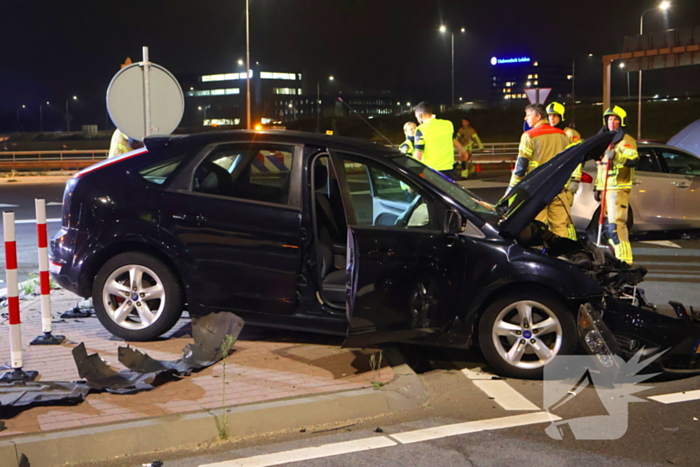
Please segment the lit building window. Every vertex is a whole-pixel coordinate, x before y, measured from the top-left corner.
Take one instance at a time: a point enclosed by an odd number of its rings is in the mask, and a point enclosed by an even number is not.
[[[269,79],[292,80],[297,80],[297,74],[293,73],[271,72],[261,72],[260,75],[261,79]]]
[[[538,85],[538,81],[534,81],[534,85],[537,86]]]
[[[533,77],[532,73],[531,75],[530,73],[527,78],[530,79],[534,78]]]
[[[203,126],[221,126],[240,125],[240,118],[234,119],[207,119],[203,121]]]
[[[567,75],[567,80],[572,80],[573,76],[574,75]]]
[[[534,77],[536,79],[538,79],[538,74],[535,74]]]
[[[200,82],[211,82],[232,80],[245,79],[247,74],[243,73],[228,73],[226,74],[205,75],[200,77]],[[249,73],[251,79],[253,77],[253,73],[252,69]]]
[[[240,88],[226,88],[224,89],[201,90],[193,91],[188,91],[187,94],[188,97],[217,96],[224,95],[231,95],[240,94]]]
[[[292,95],[296,95],[296,89],[292,88],[273,88],[273,94]]]
[[[533,66],[537,67],[538,66],[538,62],[534,62]]]

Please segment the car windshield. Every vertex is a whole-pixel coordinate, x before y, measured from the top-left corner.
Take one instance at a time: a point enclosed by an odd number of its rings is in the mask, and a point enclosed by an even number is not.
[[[395,163],[415,173],[420,177],[435,186],[455,200],[460,204],[486,221],[492,223],[496,223],[501,219],[495,207],[491,204],[483,200],[468,190],[450,180],[440,173],[433,170],[413,158],[401,155],[392,158]]]

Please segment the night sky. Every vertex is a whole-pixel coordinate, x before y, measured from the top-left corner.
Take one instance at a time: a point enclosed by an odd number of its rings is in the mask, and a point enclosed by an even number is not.
[[[450,36],[437,31],[441,23],[455,31],[456,67],[456,94],[466,100],[487,98],[491,56],[529,55],[536,59],[569,63],[576,56],[582,79],[598,87],[600,55],[620,52],[624,36],[638,33],[640,12],[659,3],[645,0],[534,1],[380,0],[251,0],[251,58],[269,71],[304,71],[310,84],[334,74],[337,84],[360,88],[391,88],[401,100],[447,102],[450,94]],[[245,55],[245,0],[138,0],[108,1],[4,0],[1,6],[2,64],[0,68],[0,131],[16,130],[16,108],[23,104],[27,126],[38,120],[38,104],[49,100],[55,107],[44,114],[45,122],[57,121],[51,127],[59,127],[67,96],[78,95],[75,105],[76,123],[105,123],[104,95],[109,81],[127,56],[138,62],[144,44],[150,47],[151,59],[178,76],[236,71],[236,61]],[[676,0],[668,13],[650,12],[645,15],[645,32],[700,25],[700,2],[696,0]]]

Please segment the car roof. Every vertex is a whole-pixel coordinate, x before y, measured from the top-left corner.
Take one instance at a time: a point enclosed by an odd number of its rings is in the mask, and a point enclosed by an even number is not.
[[[674,146],[659,142],[653,141],[641,141],[638,143],[638,147],[645,146],[643,147],[648,147],[664,149],[670,149],[686,153],[695,157],[699,157],[698,156],[689,151],[685,149]]]
[[[201,146],[217,143],[243,141],[262,141],[280,143],[314,145],[342,150],[366,152],[378,156],[393,156],[402,154],[396,149],[379,144],[352,138],[297,131],[279,130],[230,130],[199,133],[188,135],[159,135],[147,137],[144,141],[146,147],[150,150],[162,148]]]

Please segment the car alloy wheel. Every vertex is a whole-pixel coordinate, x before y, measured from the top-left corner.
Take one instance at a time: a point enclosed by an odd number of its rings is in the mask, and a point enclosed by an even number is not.
[[[170,330],[182,313],[183,303],[179,285],[169,268],[153,256],[138,252],[128,252],[116,256],[107,261],[97,274],[93,288],[93,298],[96,314],[105,328],[113,334],[127,340],[139,341],[152,339]]]
[[[533,301],[518,301],[507,306],[499,314],[492,329],[492,337],[494,345],[502,358],[516,368],[530,369],[542,367],[547,363],[560,351],[563,339],[561,326],[555,314],[544,305]]]
[[[121,266],[109,275],[105,283],[102,296],[103,304],[108,315],[118,326],[131,330],[139,330],[147,328],[160,318],[166,304],[164,289],[161,279],[151,270],[144,266],[136,264]]]
[[[500,375],[529,379],[541,377],[545,365],[558,355],[572,353],[576,346],[576,330],[573,316],[564,303],[548,294],[523,292],[509,294],[492,303],[483,314],[479,326],[479,342],[486,358]]]

